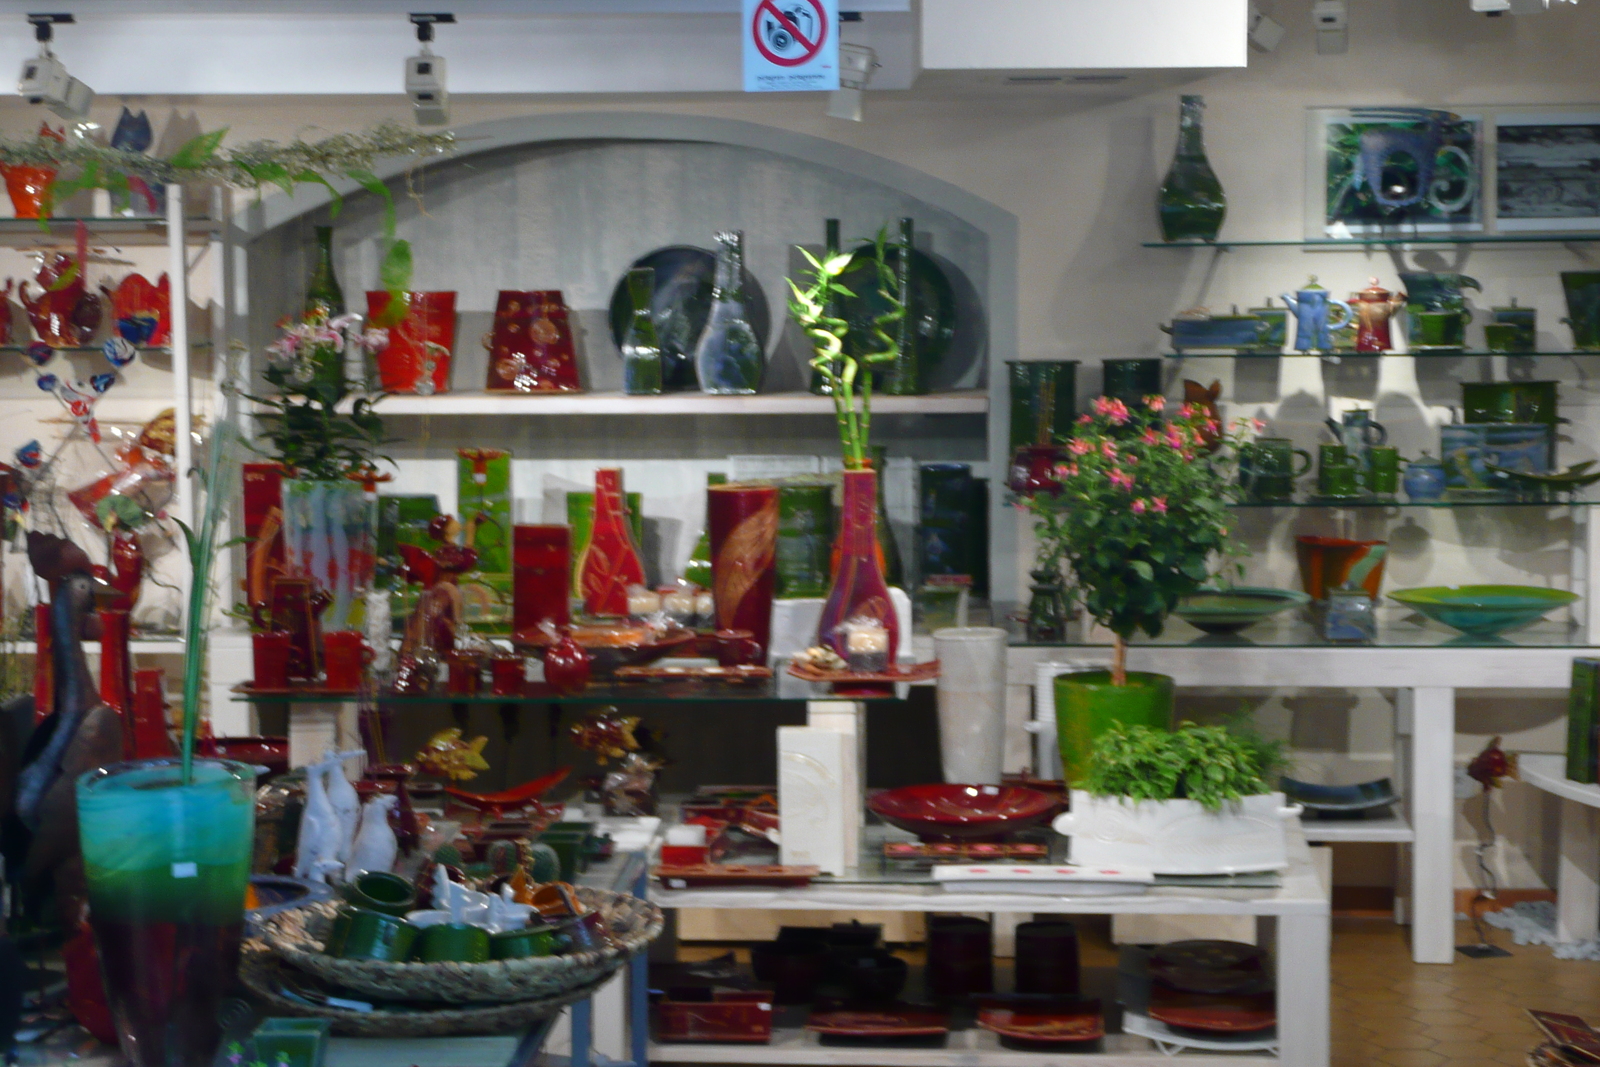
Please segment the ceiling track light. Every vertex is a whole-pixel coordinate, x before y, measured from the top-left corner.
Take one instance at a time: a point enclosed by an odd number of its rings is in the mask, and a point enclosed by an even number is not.
[[[69,74],[64,65],[51,51],[49,46],[55,25],[75,24],[74,16],[69,13],[31,13],[26,16],[40,45],[40,55],[24,61],[17,91],[31,104],[42,104],[64,119],[75,122],[85,120],[96,94],[85,83]]]
[[[442,12],[428,13],[414,12],[407,17],[415,26],[417,39],[421,44],[421,52],[404,60],[404,90],[412,101],[415,121],[421,126],[439,126],[447,124],[449,120],[445,59],[433,53],[431,47],[435,26],[442,24],[455,24],[454,13]]]

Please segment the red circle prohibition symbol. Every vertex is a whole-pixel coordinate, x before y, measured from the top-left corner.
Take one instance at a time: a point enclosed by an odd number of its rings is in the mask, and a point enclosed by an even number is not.
[[[814,41],[808,40],[795,24],[770,0],[764,0],[757,7],[750,29],[756,49],[769,61],[777,66],[792,67],[801,65],[815,58],[825,41],[829,31],[824,11],[818,0],[803,0],[815,10],[819,30]],[[805,49],[800,56],[792,58],[783,57],[768,48],[761,32],[761,21],[764,13],[769,14]]]

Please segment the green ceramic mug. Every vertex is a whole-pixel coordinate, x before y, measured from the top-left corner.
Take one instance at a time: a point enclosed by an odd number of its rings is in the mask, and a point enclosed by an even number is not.
[[[490,936],[490,957],[496,960],[550,956],[556,954],[567,940],[556,928],[549,926],[536,926],[523,929],[500,932]]]
[[[1365,479],[1365,473],[1354,456],[1350,455],[1346,446],[1337,444],[1323,444],[1319,446],[1318,467],[1318,494],[1328,497],[1352,497],[1360,495]]]
[[[1440,310],[1425,310],[1411,309],[1408,313],[1413,316],[1416,326],[1415,335],[1419,344],[1425,348],[1459,348],[1464,346],[1465,328],[1470,313],[1458,309]]]
[[[1397,448],[1393,446],[1374,446],[1368,448],[1366,454],[1367,468],[1366,477],[1368,490],[1376,495],[1393,496],[1398,492],[1399,486],[1401,457]]]
[[[491,937],[485,928],[464,924],[442,924],[425,928],[416,940],[413,957],[420,962],[456,962],[481,963],[490,959]]]
[[[344,894],[351,904],[358,908],[401,917],[416,907],[416,893],[411,883],[400,876],[385,872],[370,871],[363,873],[345,887]]]
[[[1512,353],[1526,350],[1520,345],[1525,331],[1518,325],[1511,323],[1487,323],[1484,328],[1486,348],[1490,353]]]
[[[1515,334],[1509,348],[1497,349],[1491,341],[1489,347],[1491,351],[1524,352],[1534,352],[1537,346],[1537,308],[1519,306],[1514,297],[1510,305],[1491,308],[1491,325],[1507,325],[1515,327]]]
[[[360,908],[349,908],[342,936],[337,946],[330,937],[330,948],[337,948],[332,954],[344,959],[402,962],[409,957],[418,938],[418,928],[393,915]]]
[[[1313,457],[1307,452],[1293,447],[1293,442],[1286,438],[1263,437],[1247,444],[1240,450],[1239,481],[1250,499],[1260,501],[1283,501],[1292,498],[1295,480],[1310,469]],[[1296,457],[1303,457],[1303,463],[1296,466]]]

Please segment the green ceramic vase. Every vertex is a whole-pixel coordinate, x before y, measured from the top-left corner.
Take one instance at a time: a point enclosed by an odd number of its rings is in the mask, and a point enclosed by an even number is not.
[[[1170,729],[1173,706],[1174,682],[1170,676],[1153,673],[1128,671],[1126,686],[1111,685],[1110,672],[1102,670],[1061,675],[1055,679],[1055,701],[1059,743],[1065,779],[1070,786],[1077,786],[1086,776],[1094,741],[1114,724],[1149,726],[1164,729]]]

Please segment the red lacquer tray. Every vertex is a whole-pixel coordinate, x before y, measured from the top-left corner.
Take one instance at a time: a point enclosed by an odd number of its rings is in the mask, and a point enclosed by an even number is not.
[[[1269,1029],[1276,1025],[1275,996],[1271,993],[1239,994],[1201,994],[1177,992],[1154,985],[1148,1012],[1150,1018],[1169,1025],[1195,1031],[1221,1033],[1252,1033]]]
[[[652,666],[625,666],[615,669],[614,676],[618,681],[642,681],[675,680],[713,681],[735,684],[766,680],[772,678],[772,669],[762,666],[696,666]]]
[[[1098,1001],[1087,1001],[1080,1007],[1053,1009],[1024,1009],[994,1006],[981,1007],[977,1017],[978,1026],[1013,1040],[1043,1043],[1075,1043],[1095,1040],[1105,1036],[1104,1022]]]
[[[352,700],[360,695],[356,690],[333,689],[314,683],[292,684],[288,687],[276,688],[264,688],[255,686],[253,682],[244,682],[233,687],[232,691],[243,695],[255,697],[288,696],[325,696],[330,702]]]
[[[700,888],[725,886],[772,887],[795,887],[809,884],[811,880],[822,873],[818,866],[780,865],[697,864],[691,865],[663,865],[654,868],[653,873],[667,888]]]
[[[939,677],[940,665],[938,660],[908,665],[893,665],[880,672],[856,672],[845,670],[826,670],[817,668],[807,663],[791,661],[788,667],[788,673],[795,677],[811,682],[851,685],[864,684],[910,683],[931,680]]]
[[[874,1011],[830,1011],[811,1014],[806,1029],[826,1036],[857,1038],[890,1038],[936,1036],[948,1033],[947,1019],[942,1013],[928,1009],[906,1006]]]

